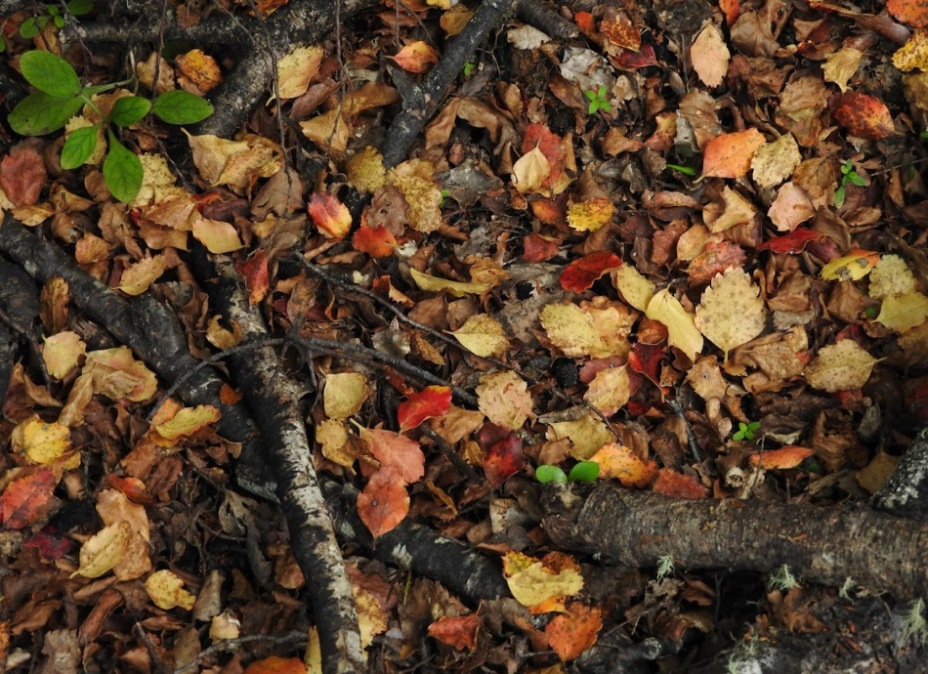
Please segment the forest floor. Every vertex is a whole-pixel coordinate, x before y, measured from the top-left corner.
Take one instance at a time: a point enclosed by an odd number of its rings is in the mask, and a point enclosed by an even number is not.
[[[491,11],[514,1],[348,0],[315,45],[284,44],[259,18],[291,10],[286,1],[164,5],[163,18],[131,15],[136,2],[86,8],[2,3],[4,107],[0,132],[0,397],[0,672],[58,674],[83,672],[283,674],[336,669],[358,644],[335,646],[341,628],[311,630],[342,578],[351,584],[336,620],[355,620],[370,672],[836,671],[925,672],[927,578],[918,561],[844,544],[842,520],[869,516],[872,502],[928,420],[928,191],[921,175],[928,155],[928,9],[913,0],[837,5],[818,1],[600,3],[575,0],[536,15],[533,1],[497,21]],[[218,97],[244,63],[271,64],[254,111]],[[629,495],[630,521],[569,518],[578,498],[604,505],[607,488]],[[257,40],[234,49],[205,38],[210,20]],[[925,542],[923,526],[880,515],[878,531]],[[486,20],[488,39],[452,58],[453,37]],[[179,88],[196,100],[159,98],[150,116],[148,100]],[[213,115],[200,123],[201,96],[216,103]],[[702,518],[684,537],[677,518]],[[448,87],[435,75],[453,64]],[[715,536],[732,516],[730,539]],[[835,562],[846,547],[857,561]]]

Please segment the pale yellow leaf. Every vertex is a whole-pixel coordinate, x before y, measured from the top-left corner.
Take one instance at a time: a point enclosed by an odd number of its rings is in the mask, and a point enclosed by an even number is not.
[[[471,352],[482,357],[501,356],[509,347],[508,337],[502,325],[494,318],[487,314],[477,314],[472,316],[457,330],[451,332],[460,343]]]
[[[43,421],[36,415],[32,415],[21,422],[13,429],[10,438],[13,450],[19,453],[25,453],[31,462],[39,464],[45,464],[53,462],[71,451],[70,436],[70,431],[68,427],[57,423],[47,423]],[[77,458],[79,464],[79,454]]]
[[[564,438],[569,439],[573,447],[570,453],[572,457],[581,460],[586,460],[606,443],[612,441],[614,437],[602,420],[590,414],[586,414],[579,419],[570,421],[554,422],[549,423],[550,430],[547,434],[548,439],[556,440]]]
[[[456,297],[462,297],[467,294],[481,294],[491,289],[496,284],[486,283],[471,283],[448,280],[428,275],[411,268],[410,269],[410,274],[417,285],[421,290],[436,291],[444,291]]]
[[[237,230],[232,224],[224,221],[210,219],[197,215],[194,220],[192,230],[194,237],[199,241],[212,253],[221,254],[235,251],[244,247]]]
[[[347,468],[351,469],[356,458],[353,454],[345,450],[349,437],[346,427],[342,421],[331,419],[326,419],[316,425],[315,432],[315,439],[321,445],[323,454],[328,460]]]
[[[504,560],[505,578],[514,598],[523,606],[532,607],[552,599],[576,595],[583,589],[584,579],[577,569],[567,566],[559,571],[548,568],[540,561],[517,552],[508,552]]]
[[[861,346],[851,339],[843,339],[832,345],[822,347],[814,359],[804,371],[804,378],[813,387],[830,392],[861,389],[868,381],[873,367],[878,361],[865,351]]]
[[[368,383],[364,375],[356,372],[328,374],[325,379],[325,385],[323,398],[324,410],[329,419],[343,420],[355,414],[361,409],[369,394]]]
[[[145,589],[152,600],[160,609],[169,610],[178,607],[188,610],[192,609],[196,600],[195,596],[184,589],[184,581],[171,571],[166,569],[152,573],[145,581]]]
[[[802,159],[798,145],[792,134],[788,132],[773,142],[766,143],[757,149],[751,161],[752,175],[755,182],[761,187],[768,188],[775,186],[790,178]]]
[[[607,368],[598,372],[590,383],[584,399],[595,407],[604,415],[608,417],[614,414],[627,403],[630,397],[630,381],[626,366]]]
[[[307,91],[310,81],[318,72],[323,56],[323,49],[319,46],[302,46],[296,48],[278,60],[277,66],[278,86],[279,95],[281,99],[289,99],[298,97]]]
[[[670,345],[679,349],[691,360],[695,361],[696,357],[702,350],[704,344],[703,336],[696,327],[694,316],[686,311],[680,302],[666,289],[662,289],[654,295],[647,307],[646,314],[650,319],[663,323],[668,328],[668,341]]]
[[[153,397],[157,389],[157,378],[141,361],[137,361],[128,347],[121,346],[115,348],[88,352],[82,373],[92,375],[94,392],[105,395],[113,400],[128,399],[134,402],[144,402]]]
[[[173,440],[192,435],[208,425],[215,423],[220,420],[220,411],[212,405],[200,405],[193,407],[186,407],[181,409],[169,420],[154,426],[155,431],[164,439]]]
[[[707,20],[691,46],[690,55],[693,68],[703,83],[710,87],[716,87],[721,85],[727,73],[731,55],[721,32],[713,22]]]
[[[162,253],[153,257],[142,259],[132,264],[123,271],[118,288],[130,296],[137,296],[148,290],[151,284],[163,274],[167,266],[167,259]]]
[[[722,350],[726,360],[731,349],[747,342],[761,334],[766,326],[766,311],[763,300],[758,297],[759,289],[743,269],[731,267],[713,278],[710,286],[703,293],[700,304],[696,309],[695,324],[702,334]]]
[[[893,254],[882,255],[870,274],[868,294],[873,299],[881,300],[891,296],[908,294],[915,291],[917,286],[915,277],[908,265],[900,256]]]
[[[193,160],[202,177],[211,185],[226,185],[235,190],[241,192],[251,185],[255,179],[269,177],[283,168],[283,154],[278,145],[272,141],[259,135],[249,134],[241,140],[234,141],[223,139],[213,135],[192,136],[185,131],[191,148]]]
[[[346,150],[350,132],[347,122],[343,118],[336,107],[309,120],[300,122],[300,126],[304,135],[324,152],[332,151],[340,155]]]
[[[98,578],[112,569],[120,562],[125,552],[129,538],[132,534],[131,525],[126,521],[121,521],[116,524],[105,527],[85,541],[81,548],[79,558],[79,568],[71,576],[81,575],[88,578]]]
[[[526,383],[516,373],[509,371],[504,371],[483,375],[476,390],[478,402],[478,409],[493,423],[515,430],[520,429],[527,419],[533,416],[532,408],[533,402]]]
[[[626,302],[639,311],[645,311],[655,292],[655,285],[642,275],[633,264],[624,264],[609,273],[615,288],[619,291]]]
[[[827,55],[825,61],[822,66],[823,78],[826,82],[831,82],[837,85],[842,92],[848,91],[848,82],[858,69],[864,53],[854,48],[846,47]]]
[[[919,292],[910,292],[903,295],[892,295],[883,300],[881,310],[877,320],[885,326],[898,332],[903,333],[928,320],[928,297]]]
[[[517,160],[513,166],[513,179],[515,187],[521,194],[536,193],[542,192],[541,186],[552,170],[544,153],[536,146]]]
[[[86,353],[86,346],[77,333],[70,331],[62,331],[45,339],[42,354],[48,374],[58,379],[64,379],[78,364],[80,358]]]
[[[606,314],[599,314],[606,324],[598,325],[592,313],[571,303],[548,304],[540,313],[540,319],[549,340],[569,357],[589,356],[600,358],[615,355],[625,355],[629,349],[627,340],[619,334],[620,324],[617,311],[605,310]],[[609,320],[609,314],[614,314],[614,320]]]

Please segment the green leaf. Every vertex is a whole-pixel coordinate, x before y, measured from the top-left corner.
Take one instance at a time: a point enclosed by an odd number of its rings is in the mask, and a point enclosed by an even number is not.
[[[81,16],[89,13],[93,8],[93,4],[92,0],[71,0],[66,5],[68,12],[74,16]]]
[[[546,484],[550,482],[563,483],[567,483],[567,477],[563,470],[557,466],[545,464],[546,465],[539,465],[535,472],[535,476],[539,483]]]
[[[108,131],[109,150],[103,164],[103,174],[105,182],[114,198],[123,202],[131,202],[138,193],[142,183],[143,175],[143,169],[140,159],[118,141],[114,134]]]
[[[38,35],[39,31],[35,18],[27,18],[20,26],[19,32],[21,37],[27,39],[31,39],[37,35]]]
[[[689,176],[695,176],[697,173],[697,169],[693,167],[668,163],[667,162],[666,167],[682,174]]]
[[[78,128],[69,134],[61,151],[60,164],[63,169],[70,170],[81,166],[92,156],[97,144],[97,126]]]
[[[19,135],[34,136],[44,135],[61,129],[71,117],[78,113],[83,104],[83,100],[78,96],[66,98],[51,96],[42,92],[37,92],[29,95],[20,102],[9,115],[8,120],[10,127]]]
[[[46,10],[50,16],[56,17],[60,16],[60,11],[57,7],[53,5],[49,5],[46,9]]]
[[[840,185],[836,191],[834,197],[834,204],[837,208],[841,208],[843,206],[845,199],[845,189],[844,185]]]
[[[849,182],[857,186],[865,186],[866,184],[865,179],[855,172],[853,172],[848,175]]]
[[[573,466],[568,475],[568,480],[574,482],[592,482],[596,480],[599,474],[599,464],[592,461],[582,461]]]
[[[183,90],[172,90],[164,93],[157,97],[154,103],[153,110],[154,114],[164,121],[171,124],[192,124],[204,120],[214,112],[213,106],[206,100]]]
[[[57,28],[63,28],[65,24],[65,20],[63,16],[56,15],[53,19],[54,23]]]
[[[0,37],[0,53],[2,53],[6,48],[6,43],[5,39],[1,34]]]
[[[135,123],[145,117],[151,108],[151,103],[148,99],[138,96],[131,96],[118,99],[112,108],[110,115],[110,121],[120,127],[125,127]]]
[[[63,59],[48,52],[37,50],[26,52],[20,57],[20,66],[22,74],[28,82],[44,93],[57,97],[69,97],[77,95],[81,89],[81,84],[76,73],[70,64]]]

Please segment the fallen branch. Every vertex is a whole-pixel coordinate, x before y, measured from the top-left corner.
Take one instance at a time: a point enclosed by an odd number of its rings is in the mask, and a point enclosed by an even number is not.
[[[800,503],[784,504],[753,501],[701,499],[697,500],[674,499],[650,492],[629,491],[606,485],[597,486],[588,495],[575,485],[546,490],[544,527],[554,543],[560,547],[590,554],[599,554],[631,568],[654,567],[660,557],[670,556],[678,566],[688,569],[729,567],[770,573],[785,564],[800,579],[839,587],[849,578],[871,591],[888,591],[905,600],[928,594],[928,569],[924,562],[924,551],[928,541],[928,526],[865,509],[815,506]]]

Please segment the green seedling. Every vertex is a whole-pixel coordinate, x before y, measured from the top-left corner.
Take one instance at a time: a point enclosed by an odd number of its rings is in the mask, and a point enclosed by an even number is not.
[[[556,483],[579,482],[591,482],[595,481],[599,474],[599,464],[589,461],[582,461],[575,465],[571,470],[569,475],[564,472],[560,467],[548,464],[539,465],[535,472],[535,476],[539,483],[544,484],[552,482]]]
[[[669,555],[664,555],[658,558],[657,569],[657,580],[659,581],[671,575],[674,569],[674,564],[673,557]]]
[[[72,0],[66,4],[63,13],[61,8],[55,5],[48,5],[38,14],[23,21],[19,29],[19,34],[22,38],[31,39],[35,37],[51,22],[59,29],[64,27],[69,17],[76,17],[88,14],[93,8],[92,0]],[[4,37],[0,34],[0,53],[6,49],[6,43]]]
[[[739,430],[732,436],[734,440],[739,441],[747,440],[749,441],[753,440],[755,436],[755,432],[759,430],[760,426],[759,422],[754,421],[747,424],[743,422],[739,422]]]
[[[441,199],[440,197],[439,207],[441,208],[444,207],[446,199],[450,196],[452,190],[445,188],[440,190]]]
[[[468,61],[464,64],[463,74],[466,79],[472,76],[476,70],[477,67],[475,63]]]
[[[592,115],[601,110],[608,112],[612,112],[613,108],[606,98],[607,92],[605,85],[600,85],[596,91],[587,89],[584,93],[589,102],[588,109],[588,114]]]
[[[865,186],[867,181],[854,171],[853,161],[847,160],[840,168],[842,175],[839,187],[835,192],[834,203],[837,208],[842,208],[846,197],[846,189],[847,185],[852,184],[858,186]]]
[[[141,121],[150,111],[161,120],[171,124],[193,124],[212,115],[213,107],[208,101],[188,92],[177,90],[162,93],[153,102],[141,96],[122,97],[114,104],[109,114],[104,116],[93,100],[94,95],[128,84],[131,80],[110,84],[84,87],[70,64],[62,58],[44,51],[29,51],[20,56],[20,67],[24,78],[38,90],[21,101],[9,115],[8,122],[16,133],[27,136],[40,136],[58,131],[86,105],[95,110],[105,120],[95,125],[77,129],[70,133],[62,148],[60,163],[65,170],[78,168],[92,156],[98,141],[98,130],[103,129],[109,147],[102,166],[104,180],[112,195],[120,201],[128,202],[135,198],[142,184],[143,171],[140,159],[121,143],[112,127],[123,128]]]
[[[683,165],[672,164],[668,163],[665,168],[668,168],[684,175],[691,176],[697,176],[697,170],[696,168]]]

